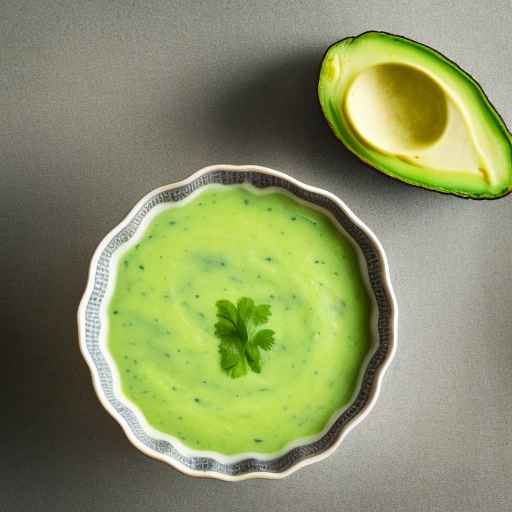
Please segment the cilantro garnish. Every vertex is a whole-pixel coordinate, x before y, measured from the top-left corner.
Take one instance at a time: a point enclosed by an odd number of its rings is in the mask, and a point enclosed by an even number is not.
[[[247,374],[248,368],[257,373],[261,373],[261,358],[260,349],[267,351],[271,349],[274,343],[274,331],[269,329],[257,329],[257,327],[266,323],[271,315],[270,306],[265,304],[256,306],[252,299],[244,297],[238,300],[237,306],[228,300],[220,300],[216,303],[218,320],[215,326],[215,334],[219,339],[219,350],[222,369],[233,378],[237,378]]]

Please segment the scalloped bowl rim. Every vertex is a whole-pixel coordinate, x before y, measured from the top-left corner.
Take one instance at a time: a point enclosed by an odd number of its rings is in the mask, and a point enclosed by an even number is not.
[[[106,234],[94,251],[89,267],[86,287],[77,311],[79,347],[91,373],[94,389],[99,400],[110,415],[119,423],[130,442],[147,456],[170,465],[184,474],[195,477],[212,478],[228,481],[239,481],[253,478],[276,479],[283,478],[308,465],[326,458],[335,451],[350,431],[366,417],[373,407],[380,392],[383,377],[396,352],[397,336],[397,307],[395,295],[392,286],[386,254],[375,234],[360,220],[342,200],[327,190],[308,185],[280,171],[257,165],[243,165],[215,164],[203,168],[182,180],[156,188],[147,193],[133,206],[125,217]],[[296,462],[286,469],[278,472],[260,471],[252,471],[235,475],[211,470],[206,471],[193,469],[173,458],[150,448],[142,443],[133,433],[131,427],[108,400],[103,389],[96,366],[86,345],[85,326],[85,316],[87,303],[94,288],[95,273],[100,255],[117,233],[131,222],[137,212],[155,195],[175,189],[193,182],[199,178],[214,171],[253,172],[269,175],[286,181],[301,189],[328,198],[343,212],[350,222],[358,227],[370,239],[377,254],[381,269],[381,279],[389,300],[389,348],[385,357],[376,370],[367,402],[358,413],[344,424],[334,443],[325,450]],[[297,197],[299,201],[324,210],[311,201],[301,199]],[[260,454],[251,454],[255,459]],[[361,366],[366,367],[368,359]],[[261,460],[267,460],[262,453]],[[155,435],[153,428],[149,434]],[[340,415],[342,411],[337,411],[336,416]],[[340,229],[345,230],[335,221]],[[362,381],[361,375],[358,390]],[[288,452],[294,447],[290,445]],[[198,187],[203,188],[209,184]]]

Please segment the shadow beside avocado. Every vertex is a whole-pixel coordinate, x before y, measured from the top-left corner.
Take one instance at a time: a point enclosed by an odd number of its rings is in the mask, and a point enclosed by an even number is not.
[[[351,192],[371,196],[392,194],[393,200],[418,197],[418,191],[406,185],[394,181],[367,166],[346,149],[333,135],[322,114],[317,97],[318,74],[323,55],[323,50],[310,50],[295,56],[287,55],[260,63],[247,62],[220,78],[216,76],[215,85],[203,84],[208,90],[206,105],[202,102],[195,103],[196,112],[191,112],[183,127],[185,137],[197,139],[198,117],[201,124],[200,130],[207,130],[208,144],[222,145],[220,152],[224,161],[214,163],[253,163],[277,168],[311,184],[327,188],[338,194],[350,204]]]

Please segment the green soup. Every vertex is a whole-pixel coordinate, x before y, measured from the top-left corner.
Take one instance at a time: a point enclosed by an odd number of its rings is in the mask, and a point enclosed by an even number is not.
[[[123,392],[139,409],[153,428],[177,438],[188,447],[199,450],[209,450],[229,455],[247,452],[271,453],[281,450],[292,441],[317,434],[324,429],[335,412],[349,403],[357,386],[362,364],[371,346],[371,305],[355,249],[325,215],[279,192],[261,193],[238,186],[216,186],[207,189],[182,206],[165,208],[151,220],[140,240],[120,257],[115,287],[108,311],[108,347],[118,369]],[[234,380],[221,369],[217,338],[214,334],[216,300],[228,299],[235,303],[242,296],[251,297],[257,304],[271,304],[272,315],[266,327],[275,330],[275,344],[271,351],[262,353],[262,373],[251,373]]]

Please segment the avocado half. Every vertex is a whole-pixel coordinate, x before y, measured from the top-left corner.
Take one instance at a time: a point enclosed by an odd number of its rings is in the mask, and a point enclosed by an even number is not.
[[[349,37],[334,44],[327,51],[322,63],[318,87],[319,100],[325,117],[334,133],[348,149],[365,162],[386,174],[407,183],[429,189],[471,198],[498,198],[512,191],[512,138],[505,124],[475,80],[457,65],[433,49],[404,37],[381,32],[367,32],[355,37]]]

